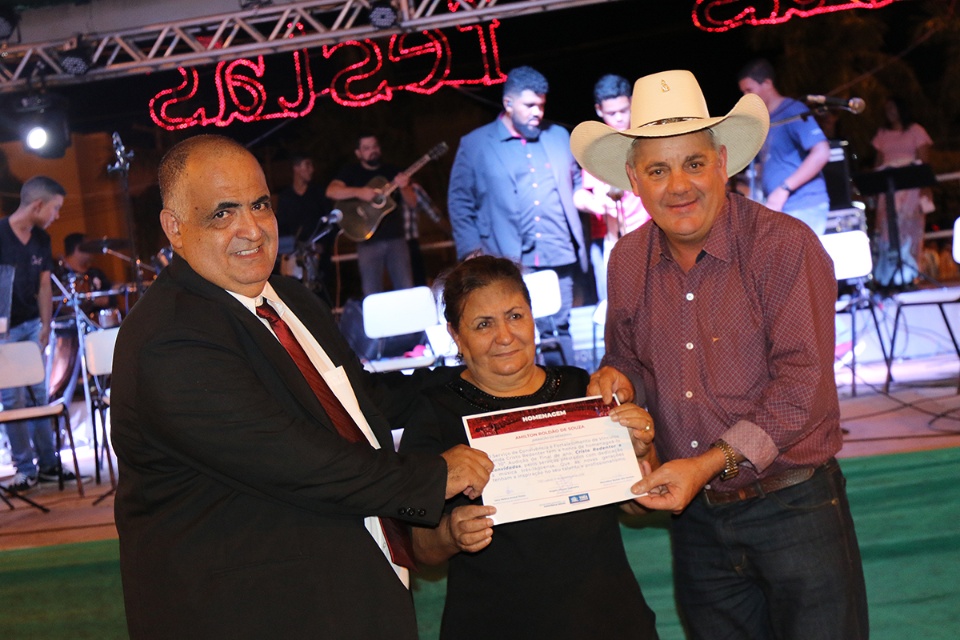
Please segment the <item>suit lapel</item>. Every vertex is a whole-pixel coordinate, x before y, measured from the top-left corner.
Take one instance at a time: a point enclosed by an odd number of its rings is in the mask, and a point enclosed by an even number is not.
[[[221,288],[202,278],[181,258],[175,255],[172,264],[167,267],[171,276],[183,286],[194,293],[215,301],[227,309],[252,348],[251,353],[259,353],[263,360],[257,360],[252,354],[250,363],[269,388],[271,382],[267,379],[272,371],[294,398],[301,413],[320,422],[333,432],[337,432],[313,391],[286,350],[260,319],[235,298]],[[311,314],[297,313],[298,317]]]

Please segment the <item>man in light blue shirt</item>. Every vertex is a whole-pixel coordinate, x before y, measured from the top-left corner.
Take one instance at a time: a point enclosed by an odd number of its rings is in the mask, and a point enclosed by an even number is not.
[[[762,99],[770,114],[770,131],[760,154],[762,166],[761,183],[768,208],[786,213],[805,222],[820,236],[825,232],[829,199],[822,171],[829,159],[830,147],[825,135],[804,104],[780,94],[774,83],[774,69],[767,60],[759,59],[747,64],[738,75],[739,87],[744,94],[756,94]]]

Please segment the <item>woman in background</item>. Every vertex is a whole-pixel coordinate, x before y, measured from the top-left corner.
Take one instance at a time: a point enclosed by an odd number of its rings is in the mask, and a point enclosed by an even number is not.
[[[871,143],[877,151],[876,170],[899,167],[917,163],[928,163],[932,141],[926,130],[913,120],[905,103],[898,98],[889,98],[885,106],[885,125],[878,130]],[[903,277],[907,281],[899,284],[907,284],[919,271],[920,258],[923,250],[925,223],[925,215],[934,209],[928,189],[907,189],[895,192],[895,203],[900,245],[900,254],[903,265]],[[886,197],[880,196],[877,208],[876,227],[878,233],[881,263],[892,248],[890,244],[888,215]],[[891,274],[877,274],[881,281],[888,281]],[[885,261],[887,265],[893,266],[890,261]]]

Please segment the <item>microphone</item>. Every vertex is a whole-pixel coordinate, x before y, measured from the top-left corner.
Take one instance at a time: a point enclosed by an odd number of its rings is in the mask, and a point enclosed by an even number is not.
[[[329,214],[325,216],[321,216],[319,220],[320,224],[327,225],[339,224],[343,218],[343,212],[338,209],[332,209]]]
[[[836,107],[848,110],[854,114],[860,114],[865,110],[866,104],[864,100],[858,97],[848,98],[850,99],[820,95],[807,95],[803,97],[803,102],[811,106]]]
[[[612,187],[608,189],[607,196],[615,202],[619,202],[623,197],[624,193],[622,189]]]

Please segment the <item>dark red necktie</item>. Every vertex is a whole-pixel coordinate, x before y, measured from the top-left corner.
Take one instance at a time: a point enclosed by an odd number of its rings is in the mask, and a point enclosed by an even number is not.
[[[292,358],[315,394],[337,430],[343,438],[352,443],[369,441],[315,367],[309,357],[288,326],[271,306],[265,301],[256,308],[257,315],[267,320],[280,342]],[[409,534],[404,524],[393,518],[381,517],[380,520],[393,563],[412,569],[416,568]]]

